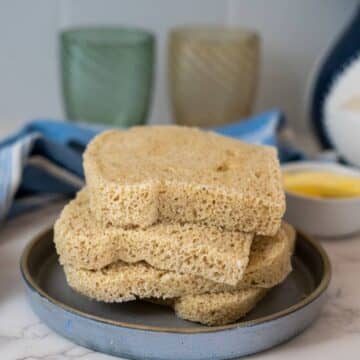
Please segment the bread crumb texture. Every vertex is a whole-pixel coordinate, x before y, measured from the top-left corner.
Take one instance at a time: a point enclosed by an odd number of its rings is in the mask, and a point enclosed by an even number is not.
[[[244,316],[263,298],[266,293],[266,289],[256,288],[247,289],[231,292],[212,294],[207,294],[191,296],[185,296],[175,300],[171,305],[179,317],[188,320],[201,323],[210,326],[214,326],[225,325],[234,322]]]
[[[84,189],[78,193],[76,199],[70,202],[64,209],[54,228],[54,240],[61,264],[68,264],[80,268],[92,270],[98,270],[119,260],[129,263],[144,261],[158,269],[175,271],[180,273],[196,275],[218,282],[234,285],[242,279],[248,264],[251,245],[253,238],[253,234],[231,231],[225,231],[213,226],[208,226],[193,224],[171,224],[161,223],[153,225],[146,229],[136,228],[125,229],[120,227],[106,226],[95,221],[90,210],[88,199],[89,189]]]
[[[90,202],[95,215],[99,221],[122,227],[137,226],[144,228],[159,222],[202,224],[202,225],[221,227],[231,231],[253,232],[264,235],[274,235],[279,228],[285,209],[285,199],[282,187],[281,174],[275,148],[247,144],[240,141],[197,129],[177,126],[149,126],[147,127],[135,127],[125,131],[113,130],[107,131],[94,138],[87,148],[84,155],[84,167]]]
[[[175,311],[178,317],[195,322],[210,326],[220,326],[235,322],[244,316],[255,307],[256,303],[263,298],[267,291],[266,289],[256,288],[247,288],[242,290],[219,293],[214,293],[191,296],[185,296],[175,299],[159,299],[155,298],[145,299],[148,301],[160,305],[172,307]]]
[[[270,239],[263,236],[257,236],[253,242],[250,255],[250,260],[243,279],[233,286],[208,280],[200,276],[156,269],[145,262],[128,263],[118,261],[99,270],[87,270],[76,267],[76,263],[64,264],[64,268],[67,280],[70,286],[79,292],[95,300],[109,302],[122,302],[142,298],[152,298],[165,299],[183,297],[187,295],[195,295],[207,293],[216,293],[233,292],[251,287],[260,288],[270,288],[282,282],[291,271],[291,257],[294,246],[294,231],[289,234],[285,229],[289,226],[284,224],[274,238]]]

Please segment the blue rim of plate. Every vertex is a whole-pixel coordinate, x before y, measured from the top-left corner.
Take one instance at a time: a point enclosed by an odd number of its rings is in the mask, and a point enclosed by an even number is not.
[[[133,323],[120,321],[116,321],[89,314],[62,303],[50,296],[39,287],[33,277],[31,276],[28,264],[29,257],[34,246],[44,238],[48,234],[52,232],[52,228],[48,228],[36,236],[28,243],[23,252],[20,261],[20,268],[22,276],[29,288],[34,291],[54,305],[72,314],[91,320],[105,324],[132,329],[159,332],[191,334],[217,332],[242,327],[250,327],[266,323],[291,314],[305,307],[314,301],[322,294],[326,291],[329,285],[331,277],[331,265],[328,257],[322,246],[317,241],[297,230],[297,235],[307,242],[320,257],[322,262],[323,270],[323,276],[317,287],[308,295],[304,299],[293,305],[283,310],[270,315],[247,321],[242,321],[220,326],[206,327],[203,326],[187,328],[179,327],[172,327],[141,325]]]

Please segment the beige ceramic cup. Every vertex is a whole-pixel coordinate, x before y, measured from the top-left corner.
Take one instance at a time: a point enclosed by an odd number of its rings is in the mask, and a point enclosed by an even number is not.
[[[260,40],[257,33],[243,29],[222,27],[184,27],[174,29],[171,33],[169,39],[169,55],[168,64],[172,107],[175,121],[179,124],[204,127],[230,123],[250,115],[254,102],[257,88],[260,57]]]

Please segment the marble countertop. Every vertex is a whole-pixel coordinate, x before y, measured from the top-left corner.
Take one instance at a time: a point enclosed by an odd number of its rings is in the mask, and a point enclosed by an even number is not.
[[[44,325],[32,312],[26,299],[19,269],[19,258],[26,243],[35,235],[43,229],[53,223],[63,205],[59,203],[44,209],[17,218],[2,225],[0,229],[0,262],[1,266],[0,281],[0,360],[72,360],[76,359],[97,360],[113,359],[113,357],[93,352],[89,350],[78,346],[59,336]],[[318,359],[352,359],[360,358],[360,288],[359,284],[360,268],[360,236],[345,239],[331,240],[321,240],[330,257],[333,267],[333,277],[329,292],[328,300],[317,321],[307,330],[302,334],[288,342],[275,348],[253,356],[252,359],[283,359],[302,360],[307,358]]]

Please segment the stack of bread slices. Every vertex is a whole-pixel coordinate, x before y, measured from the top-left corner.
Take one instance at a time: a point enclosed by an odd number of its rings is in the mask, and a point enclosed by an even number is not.
[[[236,321],[250,311],[269,289],[282,282],[291,271],[291,257],[294,246],[295,233],[291,226],[282,222],[285,206],[280,169],[275,149],[245,143],[198,129],[173,126],[134,127],[127,131],[111,130],[98,135],[88,146],[84,155],[86,185],[64,209],[55,225],[54,241],[69,284],[73,289],[94,300],[109,302],[122,302],[143,299],[171,306],[179,317],[208,325],[222,325]]]

